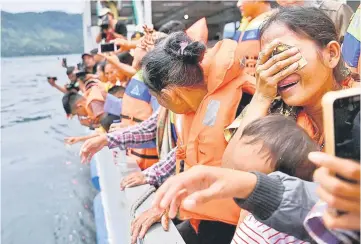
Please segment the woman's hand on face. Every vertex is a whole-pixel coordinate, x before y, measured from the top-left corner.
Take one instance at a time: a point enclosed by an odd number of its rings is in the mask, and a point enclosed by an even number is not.
[[[137,186],[147,184],[145,176],[142,172],[134,172],[123,178],[120,184],[120,185],[121,190],[125,190],[123,189],[133,187]]]
[[[98,152],[105,146],[108,144],[107,137],[106,133],[98,136],[87,140],[82,146],[80,150],[81,163],[83,164],[85,163],[89,163],[94,154]]]
[[[174,219],[181,203],[184,208],[189,210],[195,207],[196,205],[205,203],[215,199],[238,197],[239,198],[246,198],[253,190],[257,181],[257,176],[251,173],[222,168],[206,166],[195,166],[187,171],[170,178],[159,188],[156,194],[153,206],[162,209],[169,209],[169,217]]]
[[[168,231],[169,227],[169,218],[165,211],[157,208],[152,208],[144,212],[133,221],[131,225],[131,236],[132,234],[131,242],[132,244],[136,244],[137,242],[137,238],[143,239],[145,235],[151,226],[156,223],[161,222],[162,226],[165,231]]]
[[[336,216],[328,211],[323,217],[326,225],[330,228],[359,229],[360,227],[360,164],[354,161],[333,156],[320,152],[314,152],[309,154],[309,159],[317,165],[320,166],[314,173],[314,181],[319,183],[318,194],[321,199],[326,202],[331,209],[336,209],[347,212],[345,214],[340,216]],[[348,182],[337,177],[336,174],[352,181],[354,182]],[[351,221],[351,219],[358,219],[358,221]]]
[[[302,57],[298,49],[294,47],[271,57],[273,50],[281,43],[277,40],[275,40],[269,44],[260,52],[256,67],[256,91],[255,95],[259,96],[271,102],[277,95],[277,84],[282,80],[293,73],[298,69],[298,62]]]

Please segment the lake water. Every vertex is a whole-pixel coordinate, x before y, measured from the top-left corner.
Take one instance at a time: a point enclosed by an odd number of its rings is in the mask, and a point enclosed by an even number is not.
[[[77,120],[67,120],[61,104],[62,93],[49,86],[46,76],[58,76],[58,84],[63,84],[67,81],[65,71],[60,65],[62,57],[52,56],[39,56],[37,57],[3,58],[1,62],[1,235],[2,243],[11,244],[42,244],[65,243],[95,243],[96,239],[93,212],[93,200],[96,193],[90,182],[90,167],[81,165],[78,154],[80,145],[66,147],[63,142],[65,136],[81,135],[87,133]],[[67,64],[76,64],[80,59],[80,55],[69,55]]]

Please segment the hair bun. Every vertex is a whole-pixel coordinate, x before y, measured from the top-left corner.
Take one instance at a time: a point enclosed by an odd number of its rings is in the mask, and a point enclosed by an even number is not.
[[[200,42],[196,41],[189,44],[188,44],[180,54],[185,62],[190,63],[197,63],[201,62],[204,56],[206,49],[205,45]]]
[[[164,43],[164,50],[169,54],[176,58],[181,60],[186,63],[191,64],[196,64],[202,61],[206,50],[206,46],[202,43],[197,41],[193,41],[183,32],[177,32],[168,36]]]

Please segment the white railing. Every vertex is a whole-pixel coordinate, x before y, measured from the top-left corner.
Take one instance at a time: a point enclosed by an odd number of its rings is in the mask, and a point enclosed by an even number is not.
[[[112,150],[104,149],[95,156],[101,191],[101,198],[104,212],[108,241],[109,244],[126,244],[130,243],[130,225],[132,220],[130,211],[134,203],[149,189],[150,185],[145,185],[133,188],[129,188],[124,191],[120,191],[120,183],[122,178],[132,172],[140,170],[137,164],[128,157],[126,157],[123,151],[116,150],[118,156],[114,159]],[[156,224],[149,230],[142,243],[147,244],[183,244],[185,243],[172,222],[170,222],[169,231],[165,233],[160,224]],[[151,207],[151,202],[154,196],[152,195],[136,210],[136,215],[138,215]]]

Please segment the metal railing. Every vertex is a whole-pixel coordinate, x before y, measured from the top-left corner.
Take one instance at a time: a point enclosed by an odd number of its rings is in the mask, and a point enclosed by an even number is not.
[[[100,196],[103,209],[105,228],[97,227],[100,230],[105,229],[107,233],[97,233],[98,239],[98,244],[102,243],[117,244],[126,244],[130,243],[130,227],[132,219],[131,214],[132,207],[145,193],[149,189],[150,185],[144,185],[137,187],[129,188],[124,191],[120,191],[120,183],[122,178],[132,172],[140,170],[137,164],[124,154],[124,151],[116,150],[113,152],[108,149],[104,149],[95,156],[97,174],[98,174],[101,192]],[[141,243],[146,244],[183,244],[185,243],[172,222],[170,222],[169,231],[165,232],[160,224],[156,224],[150,229]],[[143,202],[135,212],[138,215],[151,207],[151,202],[154,196],[154,193]],[[97,226],[103,224],[97,222]],[[117,156],[113,157],[115,151]]]

